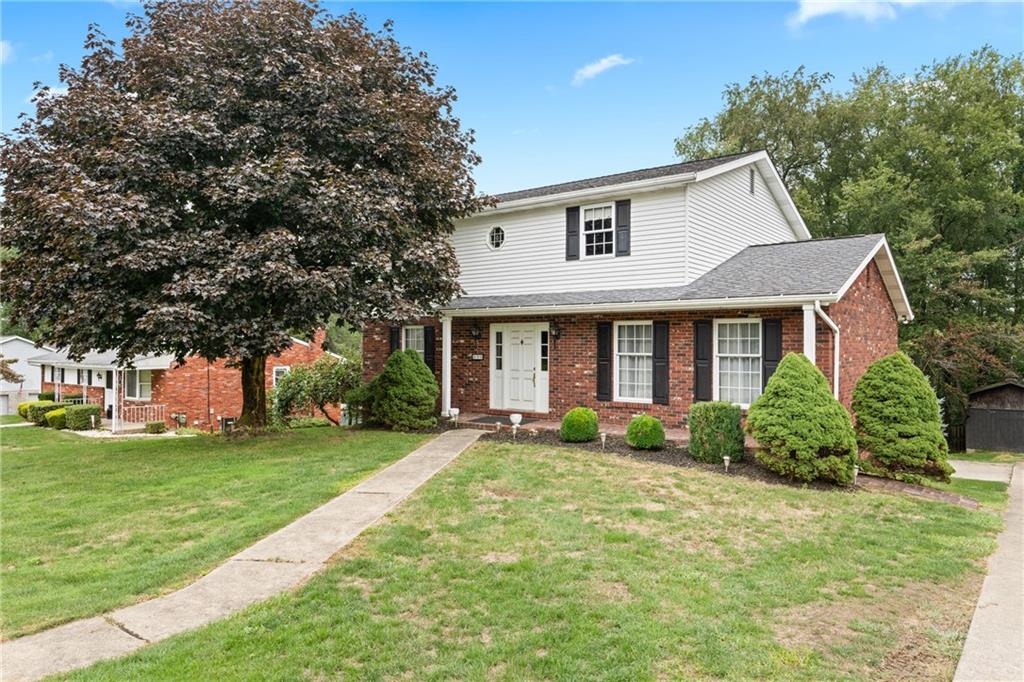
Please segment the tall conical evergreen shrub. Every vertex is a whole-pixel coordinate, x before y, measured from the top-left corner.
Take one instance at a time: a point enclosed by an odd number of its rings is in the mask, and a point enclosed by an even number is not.
[[[383,425],[401,431],[433,428],[437,423],[437,401],[439,390],[433,374],[414,349],[392,352],[380,374],[371,381],[366,390],[369,406],[369,422]]]
[[[860,378],[853,392],[852,408],[856,417],[856,431],[859,445],[866,458],[863,463],[865,470],[895,478],[911,478],[921,475],[947,481],[953,469],[948,465],[948,446],[943,434],[938,400],[926,377],[903,352],[897,352],[874,362]]]
[[[851,484],[857,449],[857,441],[848,413],[833,396],[825,377],[803,354],[789,353],[782,359],[761,396],[749,407],[746,429],[761,447],[756,452],[757,459],[766,467],[782,475],[803,481],[822,479],[842,484]]]

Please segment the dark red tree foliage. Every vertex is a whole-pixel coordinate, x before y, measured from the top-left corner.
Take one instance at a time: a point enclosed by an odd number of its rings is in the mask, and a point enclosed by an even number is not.
[[[420,314],[458,294],[456,258],[447,240],[454,221],[483,207],[470,172],[480,159],[471,149],[473,138],[452,113],[455,91],[435,84],[436,68],[395,41],[389,25],[374,33],[356,13],[334,18],[311,0],[205,0],[198,2],[148,2],[141,16],[129,16],[130,35],[118,48],[93,26],[86,40],[87,54],[78,69],[62,67],[65,96],[43,89],[35,97],[37,112],[2,142],[3,243],[18,251],[5,265],[2,293],[17,318],[44,331],[42,340],[80,354],[92,349],[117,350],[122,361],[144,352],[238,358],[244,377],[243,424],[258,427],[265,423],[265,399],[261,371],[266,357],[289,345],[291,332],[309,332],[338,314],[340,322],[355,325],[369,318],[402,319]]]

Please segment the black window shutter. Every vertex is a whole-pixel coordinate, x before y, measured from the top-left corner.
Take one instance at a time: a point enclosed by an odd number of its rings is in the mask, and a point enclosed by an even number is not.
[[[401,334],[402,330],[401,327],[393,326],[390,329],[390,346],[389,355],[393,353],[401,348]]]
[[[91,386],[93,382],[93,373],[91,369],[87,371],[87,379],[86,383]]]
[[[108,370],[105,374],[105,389],[113,389],[113,375],[115,370]]]
[[[597,322],[597,400],[608,401],[612,399],[612,322]]]
[[[615,237],[616,243],[615,256],[626,256],[630,255],[630,246],[631,200],[627,200],[615,201]]]
[[[653,364],[652,401],[656,404],[669,404],[669,323],[665,321],[654,321],[653,326]]]
[[[431,372],[435,372],[435,328],[428,325],[424,327],[424,357],[425,363]]]
[[[579,250],[580,240],[580,206],[568,207],[566,210],[566,260],[579,260],[580,254]]]
[[[713,399],[712,380],[712,363],[713,345],[712,320],[696,320],[694,324],[694,401],[709,401]]]
[[[766,385],[769,379],[776,369],[782,357],[782,319],[764,319],[762,323],[762,391]]]

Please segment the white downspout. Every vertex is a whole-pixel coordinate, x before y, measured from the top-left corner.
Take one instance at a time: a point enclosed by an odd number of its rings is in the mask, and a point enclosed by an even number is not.
[[[839,377],[840,363],[840,328],[824,311],[821,305],[820,300],[816,300],[814,306],[817,315],[832,329],[834,336],[833,361],[833,389],[834,397],[839,400],[840,381]]]
[[[442,334],[442,375],[441,379],[442,397],[442,416],[450,416],[452,405],[451,387],[452,385],[452,318],[447,315],[441,316]]]
[[[112,433],[117,433],[119,429],[118,425],[120,404],[119,397],[119,371],[116,367],[112,370],[114,371],[112,383],[114,393],[111,416],[111,429]]]

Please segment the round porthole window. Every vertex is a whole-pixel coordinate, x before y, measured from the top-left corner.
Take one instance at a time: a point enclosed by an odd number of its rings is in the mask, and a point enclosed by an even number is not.
[[[495,250],[499,249],[503,246],[505,239],[505,234],[503,228],[496,226],[491,228],[488,237],[488,244],[491,249]]]

